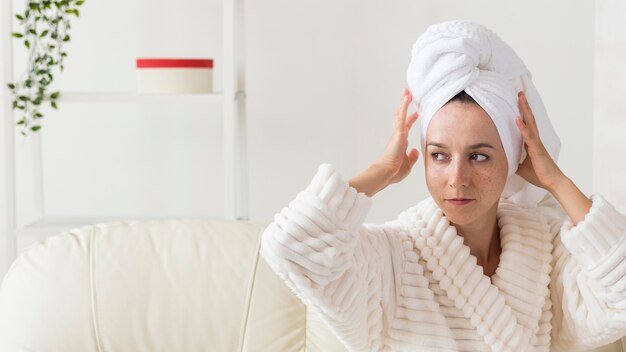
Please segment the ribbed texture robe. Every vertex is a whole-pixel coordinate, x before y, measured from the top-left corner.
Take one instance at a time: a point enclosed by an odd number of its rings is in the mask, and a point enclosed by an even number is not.
[[[322,164],[308,187],[276,215],[263,234],[260,254],[292,291],[311,309],[316,311],[329,328],[350,351],[573,351],[590,349],[610,343],[626,334],[626,218],[600,195],[591,195],[592,209],[575,228],[554,198],[547,198],[535,209],[522,208],[504,199],[500,200],[497,213],[502,251],[497,271],[491,278],[485,275],[483,269],[432,198],[428,198],[401,213],[395,220],[377,224],[363,224],[372,203],[371,198],[351,187],[330,164]]]

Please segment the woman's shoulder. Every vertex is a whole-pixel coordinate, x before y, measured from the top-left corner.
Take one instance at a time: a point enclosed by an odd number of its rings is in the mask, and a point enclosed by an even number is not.
[[[423,219],[425,210],[433,209],[437,206],[433,199],[429,196],[414,204],[400,211],[395,217],[388,220],[377,222],[367,222],[363,225],[368,229],[386,229],[392,231],[403,231],[414,226],[418,222]]]
[[[362,229],[371,234],[376,233],[380,235],[386,235],[391,242],[399,243],[404,246],[408,246],[408,242],[410,242],[412,237],[415,237],[415,233],[425,226],[429,217],[434,216],[438,208],[432,197],[426,197],[417,203],[399,212],[395,218],[383,222],[373,223],[364,223]]]
[[[538,203],[537,207],[537,211],[542,214],[548,216],[556,217],[558,218],[562,218],[566,216],[566,214],[564,210],[561,206],[559,202],[553,197],[551,193],[547,193],[542,200]]]
[[[536,206],[530,208],[521,206],[505,198],[501,198],[498,213],[501,214],[511,216],[518,220],[523,222],[522,227],[529,226],[538,229],[544,226],[548,226],[548,230],[553,241],[556,235],[557,236],[567,216],[565,212],[556,199],[548,192]]]
[[[546,221],[548,225],[553,236],[557,236],[561,229],[563,224],[568,218],[566,213],[557,200],[548,192],[545,197],[539,202],[535,211],[537,215],[543,217]]]
[[[410,241],[411,233],[423,226],[425,222],[424,215],[425,210],[437,207],[432,197],[427,197],[403,210],[398,213],[396,217],[385,221],[375,222],[365,222],[361,228],[362,234],[378,237],[386,237],[392,244],[406,246],[405,242]]]

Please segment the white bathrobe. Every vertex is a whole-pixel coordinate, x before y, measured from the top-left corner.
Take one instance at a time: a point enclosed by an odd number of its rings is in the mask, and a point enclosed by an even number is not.
[[[490,278],[484,275],[482,268],[433,200],[429,198],[401,213],[396,220],[378,224],[363,224],[373,199],[351,187],[330,164],[322,164],[308,187],[277,215],[263,233],[261,253],[270,266],[305,304],[319,314],[330,329],[350,351],[571,351],[591,349],[615,341],[626,333],[626,218],[600,195],[592,195],[593,204],[589,213],[575,228],[556,201],[551,197],[541,202],[536,209],[524,209],[502,198],[497,212],[502,252],[496,273]]]

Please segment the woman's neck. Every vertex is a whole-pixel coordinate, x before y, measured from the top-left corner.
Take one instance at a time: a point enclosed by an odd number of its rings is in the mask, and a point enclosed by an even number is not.
[[[470,254],[477,258],[477,264],[483,267],[485,275],[490,277],[494,274],[499,262],[501,252],[502,252],[500,241],[500,230],[497,221],[497,205],[484,217],[472,223],[462,225],[452,224],[456,229],[458,234],[464,238],[464,244],[470,248]]]

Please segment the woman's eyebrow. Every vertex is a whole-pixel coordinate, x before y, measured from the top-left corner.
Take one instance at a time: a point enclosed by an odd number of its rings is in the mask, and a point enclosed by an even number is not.
[[[468,149],[488,148],[495,149],[493,146],[487,143],[478,143],[469,146]]]
[[[447,148],[444,144],[436,142],[430,142],[426,145],[429,146],[435,146],[441,148]]]
[[[476,149],[484,147],[484,148],[488,148],[495,149],[491,144],[487,143],[479,143],[475,144],[469,145],[467,149]],[[441,148],[446,148],[448,147],[444,144],[437,142],[430,142],[426,145],[429,146],[435,146]]]

